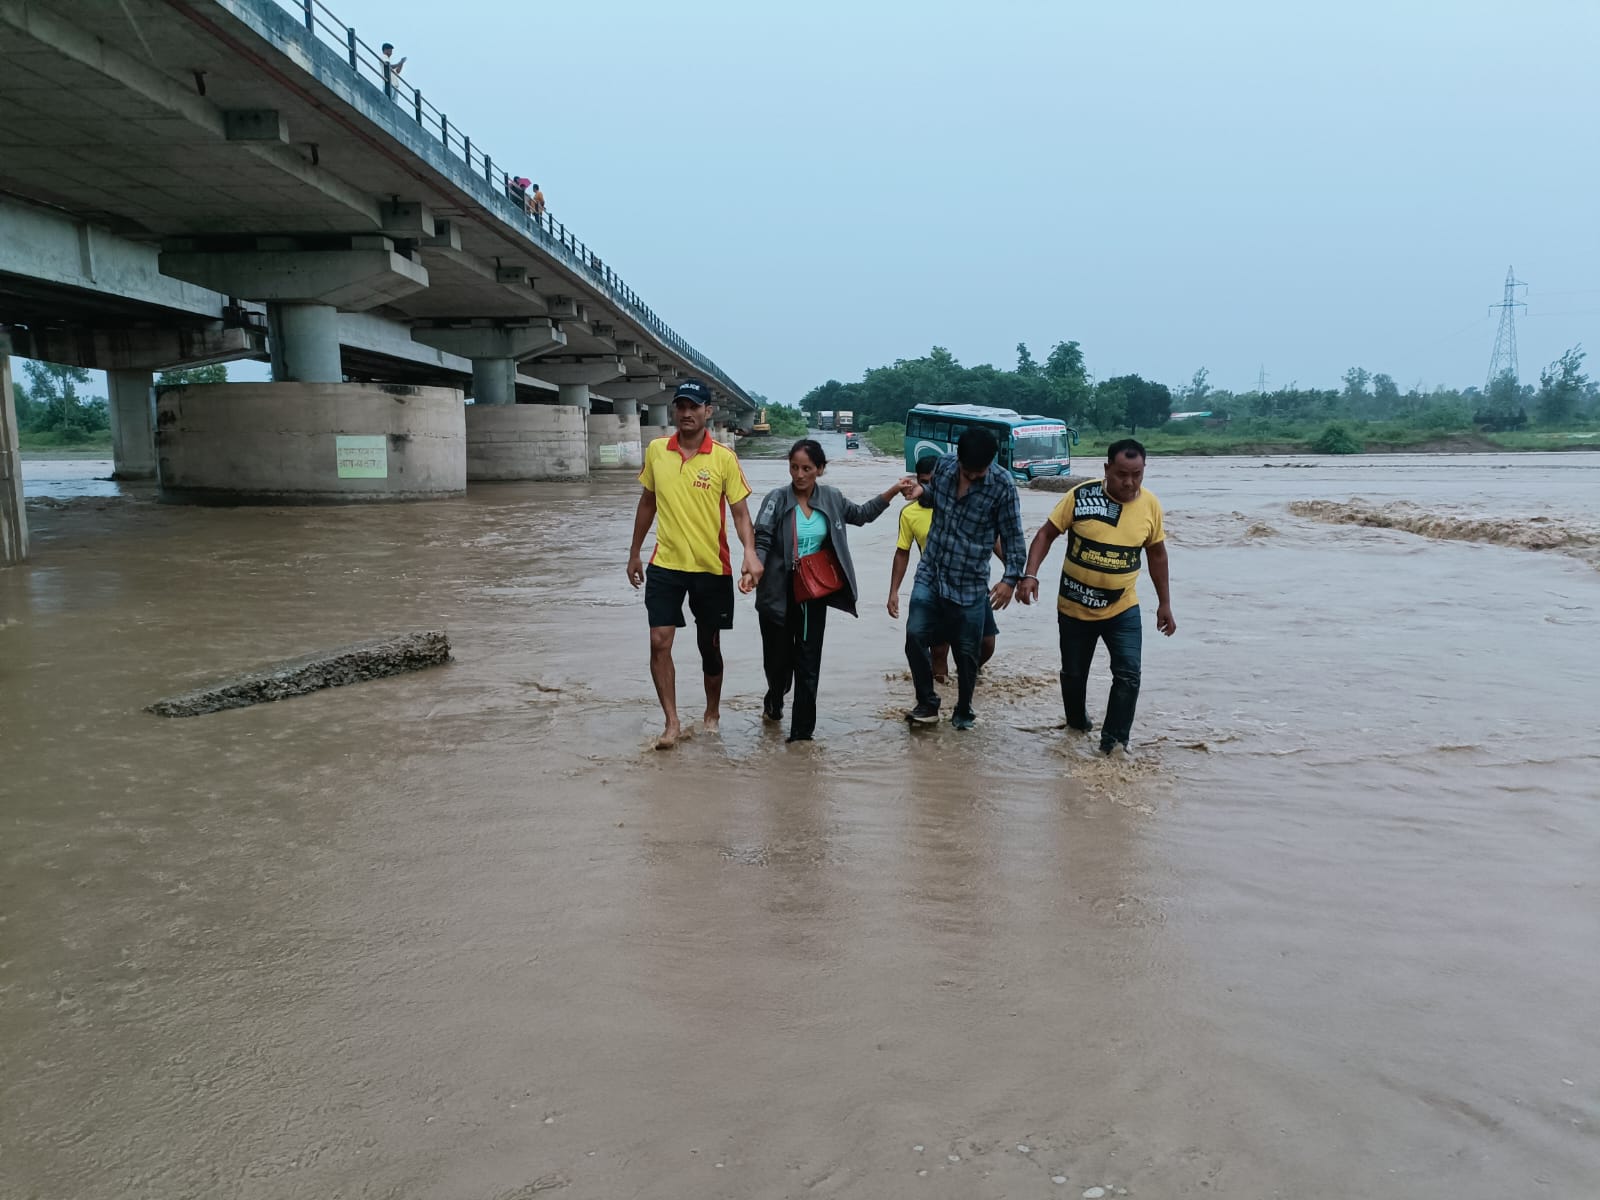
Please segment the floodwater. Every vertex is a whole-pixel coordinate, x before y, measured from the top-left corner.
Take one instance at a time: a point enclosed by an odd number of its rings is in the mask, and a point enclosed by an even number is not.
[[[118,490],[32,511],[34,561],[0,578],[0,1195],[35,1197],[441,1197],[1083,1197],[1586,1197],[1600,1193],[1600,577],[1583,540],[1600,528],[1600,455],[1152,461],[1147,481],[1168,507],[1177,637],[1148,636],[1134,761],[1106,762],[1060,730],[1050,609],[1008,610],[971,733],[907,730],[902,627],[883,612],[894,520],[851,532],[866,594],[860,621],[830,620],[817,743],[790,747],[760,720],[759,636],[747,597],[730,636],[723,731],[656,753],[642,601],[623,579],[634,484],[480,486],[464,501],[396,507],[227,511],[161,506]],[[388,631],[447,628],[457,661],[435,670],[188,721],[141,713],[157,697],[255,664]],[[862,499],[894,477],[893,463],[840,462],[829,480]],[[1340,520],[1369,511],[1425,513],[1449,539]],[[699,713],[687,638],[678,659],[684,715]],[[1533,520],[1566,532],[1539,551],[1513,543]],[[784,479],[781,461],[750,464],[758,493]],[[1026,493],[1025,524],[1037,527],[1055,497]]]

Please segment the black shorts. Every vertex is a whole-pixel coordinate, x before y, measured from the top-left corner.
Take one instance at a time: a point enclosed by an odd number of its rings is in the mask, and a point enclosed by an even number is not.
[[[651,627],[684,627],[683,602],[686,596],[696,624],[717,629],[732,629],[734,613],[734,582],[732,576],[674,570],[650,564],[647,568],[644,592],[648,620]]]

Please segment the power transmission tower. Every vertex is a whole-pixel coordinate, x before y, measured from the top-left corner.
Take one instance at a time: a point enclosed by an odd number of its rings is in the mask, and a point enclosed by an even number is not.
[[[1266,394],[1267,374],[1264,368],[1264,364],[1261,364],[1258,374],[1256,389],[1257,395],[1262,395]]]
[[[1502,303],[1489,306],[1489,312],[1500,309],[1501,315],[1485,387],[1486,395],[1496,379],[1508,371],[1516,382],[1520,382],[1514,318],[1516,308],[1527,308],[1526,303],[1516,300],[1515,288],[1528,286],[1515,278],[1513,269],[1508,267]]]

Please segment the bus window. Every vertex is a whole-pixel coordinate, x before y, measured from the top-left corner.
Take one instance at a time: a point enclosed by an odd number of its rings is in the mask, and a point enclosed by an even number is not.
[[[960,438],[966,431],[968,427],[958,422],[951,422],[949,434],[949,444],[954,448],[959,442]]]
[[[949,423],[945,421],[934,421],[932,429],[932,440],[948,444],[949,442]]]
[[[919,438],[926,436],[927,421],[924,415],[913,413],[908,416],[906,431],[908,436]]]

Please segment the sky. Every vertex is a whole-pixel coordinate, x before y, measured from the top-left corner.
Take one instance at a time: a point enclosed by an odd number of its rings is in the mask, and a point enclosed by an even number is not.
[[[798,4],[711,0],[551,4],[477,0],[446,8],[419,0],[327,0],[369,45],[393,40],[411,81],[500,163],[541,183],[554,214],[615,267],[666,320],[748,389],[791,404],[813,385],[945,345],[965,364],[1013,365],[1019,340],[1042,359],[1056,340],[1078,340],[1095,378],[1134,372],[1177,386],[1205,366],[1214,386],[1333,386],[1351,365],[1392,375],[1402,388],[1484,382],[1507,265],[1528,285],[1518,331],[1524,382],[1574,343],[1600,348],[1600,220],[1596,219],[1594,55],[1600,44],[1600,5],[1591,0],[1258,2],[819,0]]]

